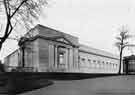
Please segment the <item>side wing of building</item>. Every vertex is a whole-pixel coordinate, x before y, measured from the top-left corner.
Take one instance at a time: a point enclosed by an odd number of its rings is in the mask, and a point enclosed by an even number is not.
[[[79,62],[80,72],[83,72],[88,73],[86,72],[93,73],[118,73],[119,67],[119,57],[110,53],[109,53],[105,51],[100,50],[90,47],[84,45],[80,45],[79,50]]]
[[[5,68],[6,66],[6,71],[11,71],[11,69],[16,69],[14,68],[18,67],[18,63],[20,63],[20,61],[19,50],[18,49],[16,50],[12,53],[10,54],[6,57],[5,56],[4,62]]]

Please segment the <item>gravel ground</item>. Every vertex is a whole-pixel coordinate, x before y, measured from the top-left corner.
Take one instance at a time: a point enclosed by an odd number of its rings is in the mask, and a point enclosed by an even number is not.
[[[28,92],[21,94],[18,95],[135,95],[135,75],[126,75],[128,76],[124,75],[126,76],[120,76],[108,77],[100,78],[86,79],[80,80],[64,81],[54,81],[54,84],[50,86],[46,87],[36,90]]]

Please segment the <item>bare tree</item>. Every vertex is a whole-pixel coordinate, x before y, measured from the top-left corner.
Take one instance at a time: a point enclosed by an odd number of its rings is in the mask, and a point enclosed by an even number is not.
[[[121,74],[121,67],[122,63],[123,49],[127,46],[128,42],[127,39],[131,37],[128,33],[129,33],[129,30],[124,27],[126,26],[122,26],[120,30],[119,29],[120,34],[116,37],[117,41],[115,44],[118,48],[119,50],[120,63],[119,68],[119,72],[117,73]]]
[[[35,20],[38,20],[40,13],[41,15],[42,9],[43,7],[47,5],[47,1],[45,0],[0,0],[0,11],[3,16],[5,16],[6,24],[5,23],[5,28],[3,32],[3,34],[4,35],[0,36],[0,51],[1,49],[3,44],[12,32],[17,26],[18,25],[22,25],[26,27],[28,30],[32,24],[33,24]]]

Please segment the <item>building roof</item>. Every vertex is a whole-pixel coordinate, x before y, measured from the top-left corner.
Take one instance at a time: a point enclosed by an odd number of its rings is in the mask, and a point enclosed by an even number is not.
[[[5,57],[4,58],[4,59],[13,55],[19,52],[19,48],[15,50],[9,54]]]
[[[105,51],[93,48],[82,44],[79,44],[78,39],[78,37],[75,37],[69,34],[64,33],[59,31],[45,26],[39,24],[37,25],[33,28],[30,30],[31,31],[26,34],[27,35],[29,33],[35,32],[33,33],[35,34],[31,34],[35,36],[30,40],[33,40],[39,37],[52,38],[63,37],[68,40],[73,44],[79,47],[79,50],[82,51],[88,52],[93,54],[102,56],[109,57],[117,59],[119,59],[119,56],[115,55]],[[9,56],[13,54],[12,52]]]
[[[135,55],[130,55],[132,56],[126,56],[125,55],[124,60],[135,60]]]
[[[92,47],[81,44],[79,46],[79,50],[82,51],[90,53],[97,55],[108,57],[115,58],[115,59],[119,59],[119,56],[113,54],[102,50],[96,49]]]
[[[73,36],[69,34],[62,32],[59,31],[45,26],[39,24],[35,26],[35,29],[37,29],[38,33],[39,36],[43,36],[47,38],[55,38],[62,37],[70,41],[73,45],[78,46],[79,45],[78,41],[78,37]]]
[[[34,28],[37,28],[39,30],[39,34],[42,35],[44,35],[46,37],[52,37],[52,38],[56,36],[56,37],[59,36],[57,37],[62,36],[63,36],[68,40],[74,44],[78,46],[79,46],[79,50],[82,50],[92,53],[104,56],[106,56],[118,59],[120,58],[118,56],[105,51],[97,49],[84,45],[78,43],[78,38],[73,36],[69,34],[64,33],[59,31],[45,26],[39,24]]]

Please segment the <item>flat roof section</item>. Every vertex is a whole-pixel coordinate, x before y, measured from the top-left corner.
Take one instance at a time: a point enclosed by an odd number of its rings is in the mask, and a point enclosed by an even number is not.
[[[79,46],[79,50],[82,51],[90,53],[101,56],[114,58],[117,59],[119,59],[119,56],[115,55],[105,51],[93,48],[92,47],[81,44]]]

